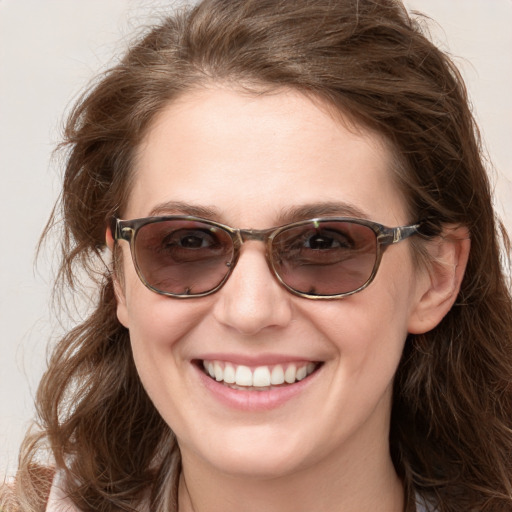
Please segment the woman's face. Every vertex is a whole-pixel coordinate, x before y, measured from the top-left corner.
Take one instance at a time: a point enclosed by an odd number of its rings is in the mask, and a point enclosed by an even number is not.
[[[413,266],[409,241],[392,246],[385,252],[377,276],[368,289],[339,300],[310,300],[292,295],[277,282],[267,267],[264,244],[256,240],[244,243],[238,263],[227,283],[216,293],[202,298],[172,299],[147,290],[136,275],[126,242],[122,242],[123,281],[118,288],[118,316],[129,331],[139,376],[156,407],[177,436],[185,464],[200,464],[204,467],[238,475],[277,476],[359,456],[368,461],[388,454],[388,434],[392,384],[411,320],[421,294],[422,273]],[[258,96],[219,87],[189,93],[165,109],[154,122],[138,152],[133,189],[123,215],[124,219],[170,214],[196,214],[204,210],[212,219],[234,227],[263,229],[302,219],[307,206],[309,216],[357,214],[391,227],[415,221],[407,217],[404,201],[394,185],[390,170],[394,162],[381,138],[363,129],[350,129],[303,95],[290,91]],[[266,389],[235,389],[206,375],[203,362],[222,368],[244,366],[263,374],[288,370],[293,365],[301,372],[315,370],[303,380]]]

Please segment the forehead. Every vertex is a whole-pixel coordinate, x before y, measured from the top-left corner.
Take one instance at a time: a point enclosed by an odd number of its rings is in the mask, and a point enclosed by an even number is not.
[[[168,106],[156,117],[138,150],[134,172],[134,179],[125,217],[149,216],[160,204],[183,203],[218,211],[218,220],[256,228],[274,224],[283,211],[314,203],[344,204],[361,215],[384,223],[404,216],[403,201],[396,189],[390,170],[393,164],[392,154],[382,137],[345,120],[339,114],[333,115],[326,106],[295,91],[286,90],[270,94],[259,95],[218,87],[189,92]]]

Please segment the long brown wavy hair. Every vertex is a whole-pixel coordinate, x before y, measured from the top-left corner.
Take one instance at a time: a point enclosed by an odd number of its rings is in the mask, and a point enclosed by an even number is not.
[[[466,225],[471,235],[471,251],[467,269],[456,304],[436,328],[422,335],[410,335],[395,380],[390,443],[394,464],[408,491],[407,511],[413,511],[412,489],[435,503],[440,512],[512,511],[512,301],[504,267],[511,254],[506,235],[495,215],[479,138],[462,79],[450,59],[431,43],[418,22],[410,18],[401,3],[391,0],[205,0],[198,5],[177,12],[136,40],[121,61],[100,77],[78,101],[66,124],[63,147],[66,163],[62,195],[48,226],[62,225],[62,261],[57,284],[78,293],[83,270],[98,287],[94,311],[58,342],[37,394],[38,432],[27,435],[22,451],[15,491],[17,511],[42,511],[45,507],[44,481],[34,469],[41,450],[49,447],[53,462],[64,474],[68,492],[79,509],[101,511],[129,510],[176,511],[176,484],[180,469],[179,449],[168,425],[162,420],[141,385],[132,357],[128,332],[117,320],[111,265],[105,261],[105,229],[108,221],[126,202],[135,152],[155,115],[182,93],[220,80],[259,94],[286,87],[320,99],[362,125],[384,134],[396,156],[396,177],[413,218],[424,220],[424,236],[437,236],[446,224]],[[4,509],[9,510],[4,490]]]

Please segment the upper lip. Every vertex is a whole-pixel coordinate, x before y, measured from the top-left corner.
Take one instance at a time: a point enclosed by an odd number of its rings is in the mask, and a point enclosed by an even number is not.
[[[317,359],[305,356],[280,354],[265,354],[253,355],[226,353],[206,353],[193,358],[194,360],[219,361],[228,362],[235,365],[243,365],[251,367],[266,366],[288,363],[304,363],[313,362],[315,363],[322,362]]]

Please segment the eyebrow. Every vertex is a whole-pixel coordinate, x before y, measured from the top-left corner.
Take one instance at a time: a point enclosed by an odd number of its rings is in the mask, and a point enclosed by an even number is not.
[[[210,206],[194,205],[194,204],[178,201],[168,201],[157,205],[149,212],[149,216],[175,215],[188,215],[205,218],[205,219],[214,220],[220,218],[221,214],[217,208]]]
[[[369,216],[359,208],[349,203],[328,201],[330,202],[318,202],[282,208],[278,215],[276,225],[280,225],[318,217],[328,216],[351,217],[361,219],[369,219]],[[211,206],[199,205],[178,201],[168,201],[157,205],[149,212],[149,216],[180,215],[189,215],[212,220],[222,221],[223,216],[218,208]]]
[[[302,205],[283,208],[279,216],[280,223],[287,223],[319,217],[330,216],[350,217],[369,220],[369,216],[362,210],[354,205],[343,202],[331,202],[321,202],[309,203]]]

